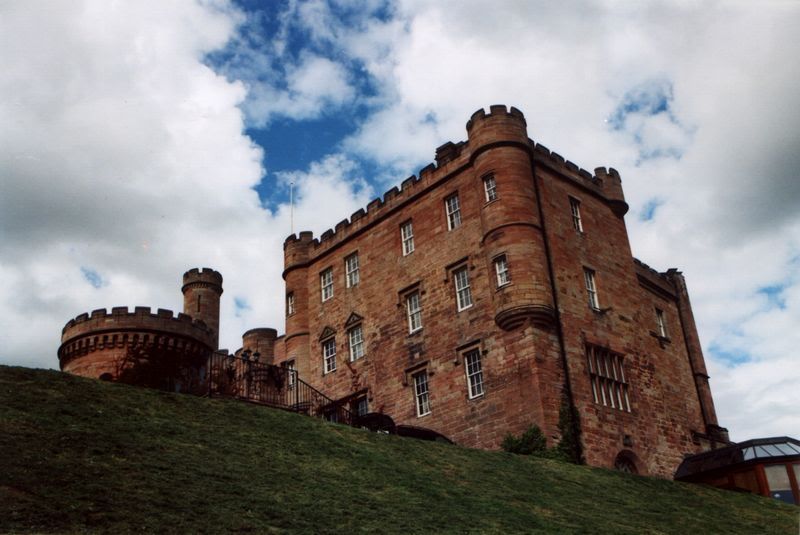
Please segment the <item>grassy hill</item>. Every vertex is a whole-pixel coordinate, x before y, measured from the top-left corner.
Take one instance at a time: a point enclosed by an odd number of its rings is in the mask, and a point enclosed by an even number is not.
[[[381,435],[244,403],[170,394],[77,378],[56,372],[0,366],[0,532],[256,532],[296,530],[308,532],[464,532],[763,533],[797,533],[797,509],[770,499],[550,461]]]

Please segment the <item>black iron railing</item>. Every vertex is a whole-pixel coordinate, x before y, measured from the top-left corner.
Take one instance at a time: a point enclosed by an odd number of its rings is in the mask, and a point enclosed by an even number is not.
[[[209,396],[228,397],[266,405],[322,418],[330,421],[351,425],[356,424],[354,415],[340,402],[334,401],[298,377],[296,370],[260,362],[258,356],[246,353],[239,356],[231,354],[214,353],[209,359],[207,370],[207,392]]]

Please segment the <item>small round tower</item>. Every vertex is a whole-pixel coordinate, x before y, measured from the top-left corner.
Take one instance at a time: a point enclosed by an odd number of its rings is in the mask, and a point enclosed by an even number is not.
[[[223,279],[220,273],[210,268],[194,268],[184,273],[182,291],[184,298],[184,313],[197,320],[203,321],[214,333],[213,342],[215,351],[218,347],[219,335],[220,297],[223,292],[222,283]]]
[[[495,320],[498,326],[505,330],[514,329],[528,322],[547,328],[554,323],[554,312],[543,232],[537,208],[537,195],[530,155],[530,148],[524,116],[518,109],[491,105],[489,115],[482,109],[474,113],[467,124],[468,143],[472,150],[475,187],[483,191],[485,180],[493,179],[496,185],[497,201],[487,199],[480,212],[486,260],[490,270],[494,273],[496,262],[505,262],[513,274],[510,283],[500,286],[494,294]]]
[[[287,360],[294,360],[296,369],[301,376],[305,376],[310,372],[309,347],[309,294],[308,265],[314,240],[312,232],[303,231],[297,236],[293,234],[284,241],[284,266],[283,277],[285,281],[286,293],[286,308],[285,353]]]
[[[257,328],[249,330],[243,334],[242,351],[248,351],[252,354],[259,354],[260,361],[267,364],[274,364],[274,352],[275,342],[277,338],[277,331],[272,328]]]

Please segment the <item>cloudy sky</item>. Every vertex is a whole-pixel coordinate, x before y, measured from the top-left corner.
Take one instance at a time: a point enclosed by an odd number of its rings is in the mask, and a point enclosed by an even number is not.
[[[525,112],[531,137],[584,167],[612,166],[620,170],[631,209],[626,218],[635,255],[659,271],[678,266],[687,278],[720,418],[734,439],[800,433],[800,146],[800,2],[572,2],[564,7],[538,1],[272,1],[244,1],[8,1],[0,2],[0,290],[0,363],[56,368],[60,329],[71,316],[100,307],[144,305],[181,310],[180,276],[187,268],[210,265],[224,274],[221,346],[236,349],[246,328],[283,325],[282,242],[290,231],[289,184],[294,182],[296,230],[323,231],[433,160],[435,146],[466,138],[464,123],[475,109],[503,102]]]

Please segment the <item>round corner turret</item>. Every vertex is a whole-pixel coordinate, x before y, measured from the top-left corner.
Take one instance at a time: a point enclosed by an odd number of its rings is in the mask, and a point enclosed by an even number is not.
[[[524,115],[517,108],[511,107],[509,111],[505,105],[492,105],[488,114],[482,109],[477,110],[466,124],[466,128],[468,135],[468,142],[473,151],[484,145],[501,142],[511,142],[518,143],[528,146],[527,124]]]
[[[242,337],[242,351],[248,351],[252,354],[258,354],[261,362],[272,364],[274,360],[274,348],[277,337],[277,330],[272,328],[254,328],[245,332]]]
[[[223,291],[222,285],[223,277],[219,272],[207,267],[201,269],[195,268],[183,273],[183,285],[181,289],[184,296],[184,303],[183,312],[196,320],[201,321],[214,333],[213,350],[217,349],[219,334],[220,298]]]
[[[617,170],[613,168],[598,167],[594,170],[596,178],[601,182],[601,186],[605,197],[615,215],[622,217],[628,212],[629,207],[624,197],[620,176]]]

